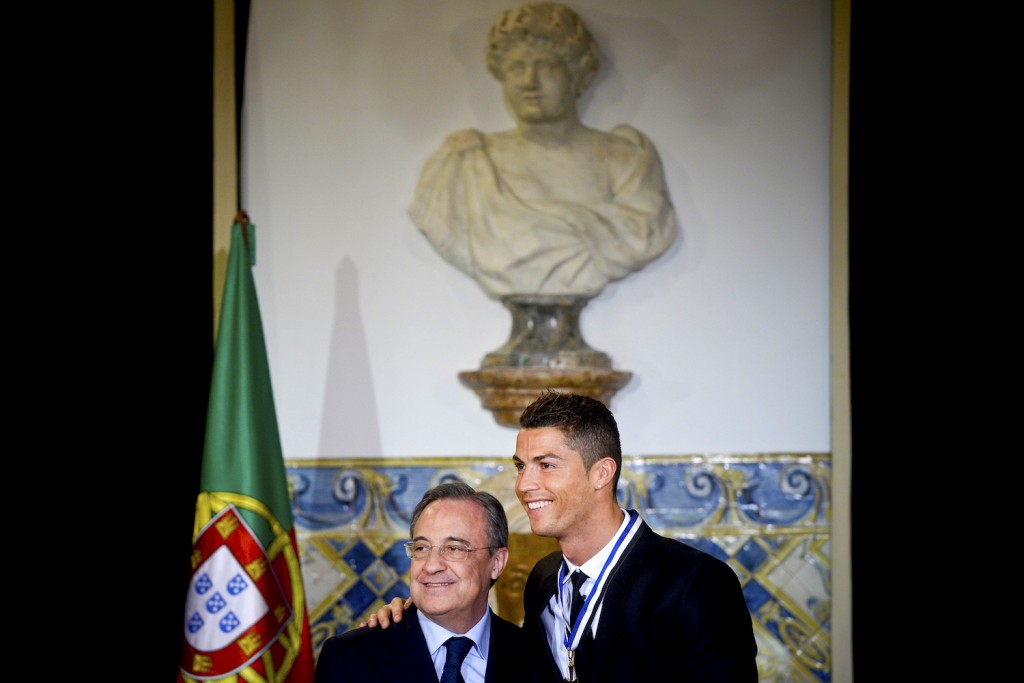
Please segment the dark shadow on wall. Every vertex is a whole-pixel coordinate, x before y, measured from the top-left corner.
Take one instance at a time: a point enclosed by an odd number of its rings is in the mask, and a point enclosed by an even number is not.
[[[369,362],[370,356],[359,308],[358,274],[352,259],[345,257],[335,272],[335,317],[331,334],[319,445],[318,457],[351,456],[378,456],[383,455],[378,414]]]

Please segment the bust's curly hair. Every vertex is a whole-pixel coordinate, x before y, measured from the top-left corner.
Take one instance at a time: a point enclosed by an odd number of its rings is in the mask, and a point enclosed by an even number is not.
[[[560,56],[572,75],[576,97],[580,96],[590,84],[598,71],[600,65],[596,43],[577,14],[566,6],[556,3],[533,3],[505,11],[490,30],[487,47],[487,68],[496,79],[503,80],[502,65],[505,54],[512,46],[521,42],[547,47]]]

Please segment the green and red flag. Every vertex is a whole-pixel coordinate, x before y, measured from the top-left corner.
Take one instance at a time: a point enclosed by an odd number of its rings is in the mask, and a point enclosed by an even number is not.
[[[243,212],[234,221],[214,360],[200,484],[193,535],[192,566],[184,618],[184,643],[177,683],[208,681],[263,683],[311,683],[314,669],[307,608],[260,314],[252,271],[254,260],[254,229]]]

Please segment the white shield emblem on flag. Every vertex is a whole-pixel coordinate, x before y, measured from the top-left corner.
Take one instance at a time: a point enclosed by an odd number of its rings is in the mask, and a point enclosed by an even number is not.
[[[186,640],[198,650],[212,651],[221,649],[235,640],[238,634],[248,629],[267,613],[268,609],[266,601],[249,578],[244,569],[227,546],[222,546],[197,569],[190,583],[187,602]]]
[[[228,505],[206,525],[193,544],[194,560],[200,563],[194,567],[186,602],[184,671],[198,679],[210,679],[228,676],[250,664],[270,646],[292,618],[292,608],[265,550],[233,505]]]

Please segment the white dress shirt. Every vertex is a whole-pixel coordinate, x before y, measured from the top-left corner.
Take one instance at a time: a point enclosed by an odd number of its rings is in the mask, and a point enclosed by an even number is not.
[[[563,601],[566,606],[571,604],[572,583],[570,579],[572,572],[580,568],[588,577],[579,590],[584,599],[589,595],[605,563],[611,555],[617,540],[624,531],[630,520],[630,514],[623,509],[624,517],[619,528],[606,545],[594,556],[578,567],[562,556],[567,567],[560,590],[553,594],[546,609],[542,614],[542,619],[547,635],[548,646],[560,668],[563,678],[568,678],[568,656],[564,642],[567,615],[563,617],[562,608]],[[590,623],[592,636],[596,637],[599,620],[601,615],[602,605],[598,603]],[[613,565],[607,568],[608,573],[613,569]]]
[[[465,683],[484,683],[486,670],[491,622],[491,613],[488,609],[480,620],[466,633],[454,633],[433,622],[420,611],[417,611],[417,616],[425,638],[439,680],[444,667],[447,651],[445,644],[448,639],[454,636],[465,636],[473,640],[473,645],[467,654],[461,669]]]

